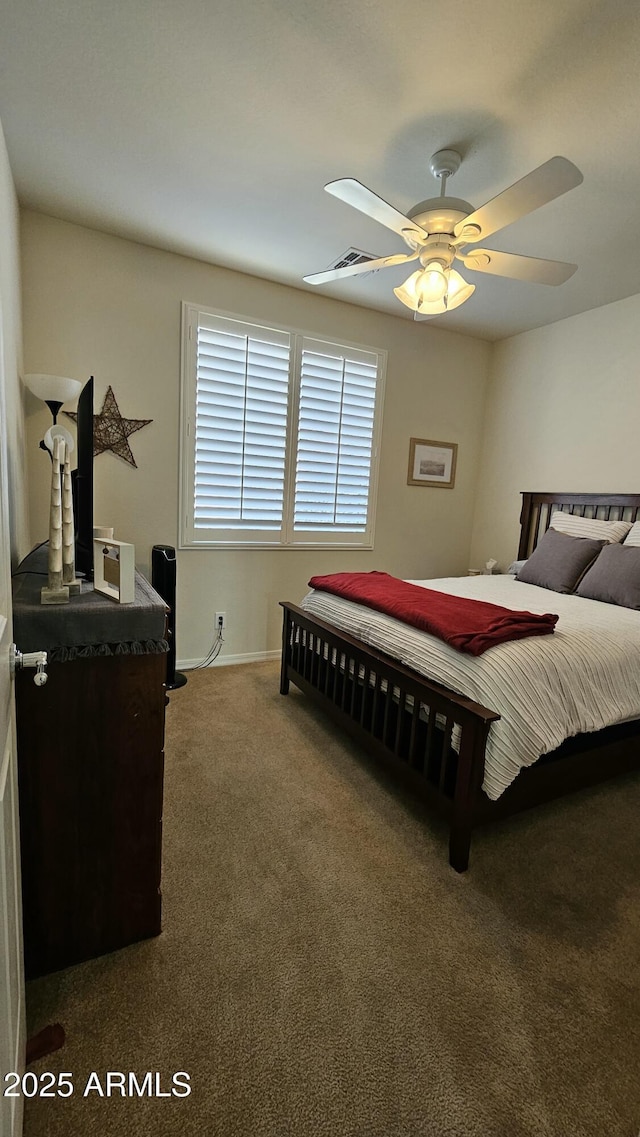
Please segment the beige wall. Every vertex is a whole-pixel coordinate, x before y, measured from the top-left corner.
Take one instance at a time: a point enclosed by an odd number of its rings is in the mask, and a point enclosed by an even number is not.
[[[4,373],[4,404],[6,416],[8,445],[8,498],[11,539],[11,559],[13,568],[29,549],[23,407],[22,402],[24,390],[20,381],[22,344],[21,325],[19,261],[19,216],[17,202],[3,134],[0,125],[0,292]]]
[[[58,221],[27,211],[22,218],[26,370],[59,373],[82,379],[94,373],[98,407],[110,383],[126,418],[153,418],[153,423],[130,438],[138,470],[109,453],[95,459],[95,522],[114,526],[118,538],[135,543],[138,567],[147,570],[153,543],[178,543],[178,432],[181,301],[186,300],[266,322],[285,323],[309,332],[387,349],[388,360],[375,549],[369,552],[279,550],[257,551],[183,551],[178,553],[178,657],[186,660],[204,657],[211,643],[214,611],[227,611],[226,656],[242,656],[278,649],[280,630],[279,599],[300,600],[312,572],[378,568],[411,578],[461,573],[467,570],[486,380],[490,346],[484,342],[335,301]],[[456,488],[448,490],[406,486],[409,437],[414,436],[459,442]],[[29,395],[28,418],[33,542],[47,537],[46,458],[36,447],[49,421],[46,409]]]
[[[495,344],[486,404],[481,471],[474,522],[471,558],[479,566],[492,555],[505,567],[516,555],[519,530],[520,491],[602,491],[637,492],[640,486],[640,455],[636,429],[640,416],[640,296],[635,296]]]

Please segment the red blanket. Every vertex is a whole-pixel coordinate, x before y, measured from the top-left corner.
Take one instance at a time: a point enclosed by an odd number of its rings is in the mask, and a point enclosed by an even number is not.
[[[553,614],[538,615],[523,611],[514,611],[488,602],[464,598],[411,584],[382,572],[341,573],[311,577],[309,587],[338,595],[394,617],[438,637],[457,649],[478,656],[489,648],[510,640],[553,633],[558,616]]]

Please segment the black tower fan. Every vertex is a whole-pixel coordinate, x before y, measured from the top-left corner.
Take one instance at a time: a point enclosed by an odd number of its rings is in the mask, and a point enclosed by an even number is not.
[[[167,657],[167,689],[172,690],[184,686],[187,681],[187,676],[176,670],[175,617],[176,593],[176,552],[174,547],[166,545],[155,545],[152,549],[152,585],[169,606],[168,625],[168,635],[169,649]]]

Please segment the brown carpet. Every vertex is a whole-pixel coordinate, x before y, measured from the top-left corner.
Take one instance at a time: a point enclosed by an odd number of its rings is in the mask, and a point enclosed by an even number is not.
[[[32,1068],[73,1072],[76,1090],[72,1099],[32,1099],[26,1106],[26,1137],[152,1137],[526,1137],[635,1137],[640,1127],[640,841],[640,778],[628,778],[481,832],[474,841],[470,873],[460,877],[447,866],[445,829],[384,777],[294,689],[284,700],[278,693],[276,665],[266,663],[192,673],[186,688],[172,694],[167,718],[163,936],[28,984],[29,1032],[58,1019],[68,1031],[65,1048]],[[176,1070],[190,1073],[193,1092],[187,1099],[82,1097],[90,1071],[160,1071],[164,1090]]]

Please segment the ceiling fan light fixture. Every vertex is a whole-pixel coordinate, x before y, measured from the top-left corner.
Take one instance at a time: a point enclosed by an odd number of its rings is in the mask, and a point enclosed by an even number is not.
[[[426,315],[437,315],[444,314],[447,310],[446,297],[431,301],[422,299],[419,290],[420,279],[424,271],[418,270],[411,275],[403,284],[393,290],[399,300],[414,312]]]
[[[400,286],[393,289],[394,293],[402,303],[413,311],[423,315],[440,315],[460,306],[475,292],[475,285],[468,285],[457,271],[448,269],[443,271],[443,275],[448,282],[448,288],[446,293],[438,298],[431,300],[424,298],[421,289],[422,279],[426,270],[416,271]]]
[[[402,303],[413,311],[417,311],[419,300],[416,289],[416,284],[418,279],[422,274],[422,270],[417,270],[409,276],[403,284],[393,289],[393,292]]]
[[[448,310],[446,296],[439,300],[431,302],[427,301],[419,302],[415,310],[420,315],[436,316],[435,315],[445,314]]]
[[[449,287],[446,299],[447,312],[459,306],[469,299],[475,290],[475,285],[469,284],[465,281],[457,271],[452,269],[449,273]]]
[[[448,282],[445,267],[438,261],[432,261],[427,264],[416,282],[416,295],[423,302],[436,302],[440,300],[447,294]]]

